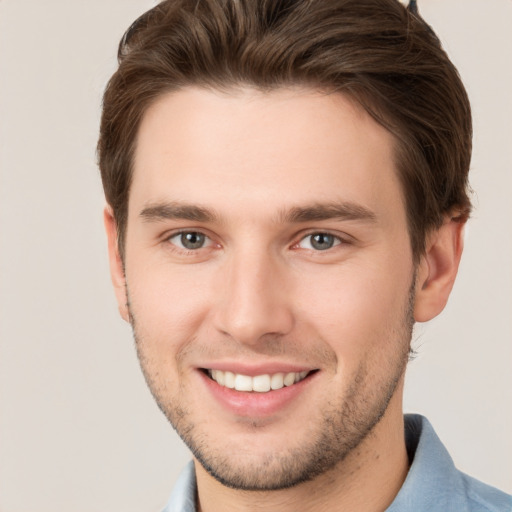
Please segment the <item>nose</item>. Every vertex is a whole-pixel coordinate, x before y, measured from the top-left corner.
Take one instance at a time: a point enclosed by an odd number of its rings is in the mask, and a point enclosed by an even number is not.
[[[240,343],[248,345],[254,345],[262,342],[265,338],[285,335],[291,331],[294,322],[291,304],[290,291],[286,284],[286,268],[284,262],[278,261],[267,252],[233,255],[225,264],[219,276],[219,294],[216,302],[214,320],[216,329]]]

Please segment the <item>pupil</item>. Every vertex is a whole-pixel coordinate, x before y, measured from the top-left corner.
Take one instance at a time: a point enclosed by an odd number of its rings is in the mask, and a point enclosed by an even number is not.
[[[188,249],[195,249],[203,247],[205,237],[201,233],[193,232],[187,233],[182,233],[181,238],[181,242],[184,247]]]
[[[312,236],[311,245],[316,249],[320,250],[324,250],[328,249],[332,247],[334,242],[334,238],[332,235],[319,233]]]

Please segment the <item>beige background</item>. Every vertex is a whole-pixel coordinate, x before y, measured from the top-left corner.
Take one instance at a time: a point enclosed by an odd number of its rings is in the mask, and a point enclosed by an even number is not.
[[[152,401],[138,369],[129,328],[119,319],[109,280],[101,214],[103,201],[95,154],[101,92],[115,65],[115,52],[119,38],[133,19],[154,3],[148,0],[24,0],[0,0],[0,342],[0,512],[73,512],[156,511],[163,505],[178,473],[189,456]],[[475,147],[471,174],[477,208],[467,233],[466,253],[448,311],[416,333],[420,354],[409,370],[405,409],[428,414],[460,468],[488,482],[512,492],[512,228],[511,122],[512,116],[512,0],[421,0],[422,15],[436,28],[468,87],[475,116]]]

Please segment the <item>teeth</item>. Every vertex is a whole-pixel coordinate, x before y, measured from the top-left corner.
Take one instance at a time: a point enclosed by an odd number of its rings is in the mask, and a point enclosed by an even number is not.
[[[224,386],[229,388],[234,390],[235,386],[235,374],[232,374],[234,373],[228,371],[224,372],[217,370],[216,373],[217,375],[220,374],[224,373]],[[216,380],[220,385],[220,381],[223,379],[222,378],[218,379],[213,379]]]
[[[252,391],[261,393],[280,389],[286,386],[290,386],[302,380],[308,375],[308,371],[270,374],[265,374],[252,377],[240,374],[235,374],[229,371],[213,370],[207,370],[210,377],[222,386],[239,391],[251,392]]]
[[[216,372],[216,375],[215,380],[221,385],[225,385],[225,372],[218,371],[214,371]]]
[[[272,375],[271,379],[270,377],[271,389],[274,390],[280,389],[285,386],[284,385],[284,374],[282,373],[279,373]]]
[[[252,386],[252,391],[262,392],[266,392],[270,391],[271,387],[271,379],[269,375],[261,375],[250,378]]]
[[[235,389],[238,391],[252,391],[253,389],[253,385],[252,378],[248,376],[237,374],[235,378]]]

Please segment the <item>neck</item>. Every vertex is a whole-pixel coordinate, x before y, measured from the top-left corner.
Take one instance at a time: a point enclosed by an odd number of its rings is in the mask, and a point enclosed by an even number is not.
[[[409,466],[404,437],[404,430],[400,389],[397,391],[384,416],[364,441],[333,469],[312,480],[288,489],[269,491],[241,491],[225,487],[210,476],[196,460],[195,464],[198,487],[198,511],[203,512],[254,512],[262,510],[272,510],[278,512],[297,512],[341,510],[357,510],[361,512],[384,511],[392,502],[404,482]]]

